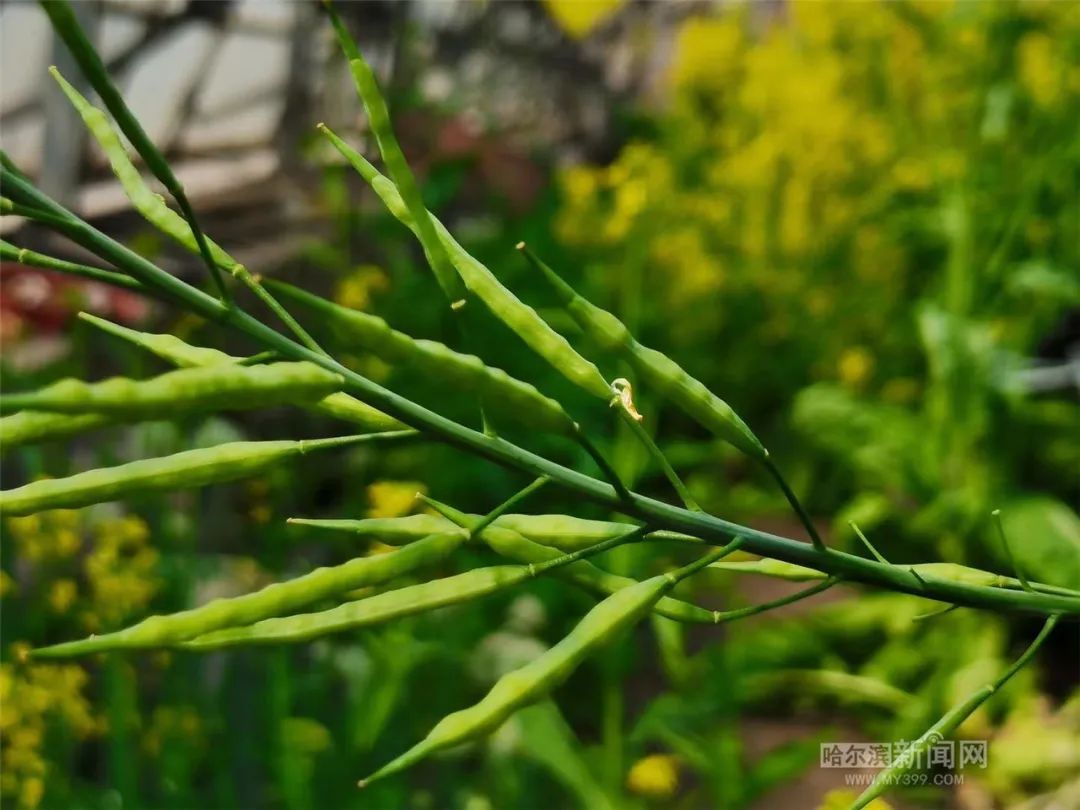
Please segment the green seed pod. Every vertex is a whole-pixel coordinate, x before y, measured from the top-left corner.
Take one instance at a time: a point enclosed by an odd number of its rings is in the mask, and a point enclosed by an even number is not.
[[[570,553],[590,547],[601,541],[630,532],[636,527],[632,524],[584,519],[566,515],[529,515],[512,513],[499,516],[492,525],[498,528],[513,530],[536,543]],[[413,515],[399,518],[372,518],[356,520],[336,520],[289,518],[290,523],[334,531],[341,531],[374,538],[390,545],[401,545],[413,541],[436,531],[444,531],[455,524],[443,517],[428,515]],[[664,540],[702,544],[699,538],[676,532],[661,530],[648,533],[649,539]],[[480,521],[481,515],[467,515],[469,520]]]
[[[702,425],[752,457],[763,459],[767,457],[765,448],[749,428],[728,404],[710,392],[706,386],[686,372],[682,367],[662,353],[643,346],[635,340],[625,325],[610,313],[592,304],[570,287],[548,266],[527,251],[526,256],[539,268],[556,293],[564,307],[586,334],[606,349],[620,355],[637,373],[645,385],[670,399]]]
[[[910,566],[922,579],[932,579],[945,580],[967,585],[995,587],[1005,587],[1013,582],[1012,578],[954,563],[927,563]]]
[[[320,612],[262,620],[250,625],[231,627],[195,637],[179,645],[186,649],[205,651],[237,646],[302,642],[331,634],[379,624],[395,619],[479,598],[525,581],[529,576],[528,568],[507,565],[484,568],[383,593]]]
[[[583,357],[542,319],[536,311],[524,303],[500,283],[490,270],[468,253],[436,218],[432,217],[432,223],[454,266],[467,286],[487,307],[536,352],[568,379],[596,396],[605,399],[610,397],[610,389],[596,366]],[[321,130],[370,185],[394,216],[415,232],[417,227],[394,183],[382,175],[367,161],[323,125]]]
[[[134,147],[156,178],[163,184],[179,205],[188,221],[201,254],[223,298],[227,299],[228,294],[211,254],[210,248],[198,225],[192,209],[181,184],[172,171],[166,159],[156,148],[124,101],[120,93],[112,82],[100,57],[82,29],[68,2],[64,0],[53,0],[40,4],[50,19],[54,32],[60,36],[78,63],[83,76],[88,80],[113,116],[128,140]],[[53,75],[58,75],[52,67]]]
[[[249,625],[267,618],[286,614],[298,608],[352,589],[383,583],[444,559],[466,539],[462,532],[455,532],[431,536],[392,553],[354,559],[339,566],[320,568],[300,577],[268,586],[256,592],[233,598],[215,600],[205,605],[170,615],[154,616],[121,631],[60,644],[34,651],[34,656],[41,658],[61,658],[119,649],[141,649],[167,646],[228,627]]]
[[[65,478],[36,481],[14,489],[0,492],[0,516],[24,515],[55,508],[75,508],[90,504],[122,499],[151,492],[195,488],[254,475],[288,458],[315,450],[410,434],[410,432],[373,434],[317,440],[248,442],[236,442],[178,453],[170,456],[136,461],[113,467],[91,470]]]
[[[535,542],[569,552],[590,546],[605,539],[632,531],[636,526],[624,523],[584,519],[566,515],[535,515],[510,513],[502,515],[494,522],[494,526],[512,530]]]
[[[123,417],[112,414],[94,413],[73,416],[68,414],[33,411],[29,410],[0,418],[0,453],[30,444],[63,439],[85,432],[105,427],[125,421]]]
[[[243,359],[229,355],[214,349],[192,346],[172,335],[139,332],[85,313],[80,313],[80,318],[115,336],[145,348],[168,362],[186,368],[238,363]],[[395,431],[405,427],[402,423],[345,393],[339,392],[330,395],[315,403],[304,405],[308,409],[359,425],[370,431]]]
[[[487,366],[476,356],[457,353],[439,342],[415,339],[393,329],[381,318],[334,304],[290,285],[275,282],[271,287],[286,298],[311,310],[319,316],[319,321],[335,333],[342,343],[369,351],[387,362],[407,365],[420,375],[436,382],[478,393],[486,409],[511,415],[519,424],[540,430],[569,434],[575,429],[573,422],[558,403],[542,394],[534,386],[511,377],[501,370]]]
[[[709,568],[742,573],[753,573],[797,582],[826,579],[827,574],[817,570],[794,564],[772,559],[763,559],[751,561],[740,561],[715,563]]]
[[[538,515],[510,513],[500,516],[494,523],[496,527],[511,529],[535,542],[567,552],[573,552],[590,546],[605,539],[627,533],[635,528],[632,524],[578,518],[570,515],[554,514]],[[677,532],[667,531],[655,531],[648,534],[649,539],[697,543],[703,542],[698,538]]]
[[[629,532],[573,554],[564,555],[544,565],[500,566],[473,570],[441,580],[431,581],[351,602],[323,612],[263,620],[247,626],[233,627],[197,637],[181,646],[191,649],[205,650],[238,645],[296,642],[379,623],[395,618],[473,600],[522,583],[545,572],[622,543],[640,539],[643,530],[635,529]],[[463,539],[468,535],[454,527]]]
[[[481,538],[492,550],[504,557],[526,563],[537,564],[547,563],[561,556],[558,550],[532,541],[516,531],[492,525],[482,530]],[[607,572],[586,560],[580,560],[556,571],[555,575],[591,592],[601,594],[612,594],[636,584],[636,580]],[[679,599],[664,596],[656,605],[656,612],[668,618],[686,623],[712,624],[715,620],[715,613]],[[430,504],[451,521],[468,530],[479,523],[480,518],[468,515],[446,505],[427,499]]]
[[[592,609],[564,639],[527,665],[502,677],[479,703],[467,709],[453,713],[439,722],[424,740],[362,782],[361,786],[409,767],[433,752],[481,737],[496,730],[516,711],[543,698],[559,685],[591,654],[650,613],[662,597],[682,579],[691,575],[730,551],[730,546],[713,551],[682,569],[633,584],[609,596]]]
[[[340,44],[347,57],[355,88],[367,114],[369,122],[381,155],[412,219],[417,225],[417,236],[440,285],[448,299],[455,308],[463,304],[465,291],[461,281],[451,265],[445,248],[436,235],[431,216],[424,205],[419,188],[394,133],[387,106],[373,73],[344,25],[331,5],[327,2],[326,7]]]
[[[75,414],[98,412],[134,419],[147,418],[169,418],[193,412],[256,408],[318,400],[337,390],[343,383],[343,378],[308,362],[282,362],[255,366],[221,365],[172,371],[144,381],[116,378],[96,383],[86,383],[73,379],[59,381],[35,392],[0,395],[0,412],[23,409]]]
[[[291,524],[351,533],[366,537],[370,537],[392,546],[406,545],[434,533],[451,531],[457,528],[457,524],[441,516],[420,514],[396,518],[371,518],[356,520],[341,519],[337,520],[289,518],[287,522]]]
[[[114,336],[134,344],[156,355],[167,362],[182,368],[192,368],[234,364],[240,362],[243,358],[230,355],[216,349],[193,346],[171,334],[160,334],[137,331],[85,312],[80,312],[78,318]]]

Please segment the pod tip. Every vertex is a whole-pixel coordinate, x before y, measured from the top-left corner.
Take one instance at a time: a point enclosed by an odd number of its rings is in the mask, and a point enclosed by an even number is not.
[[[515,248],[520,251],[525,249],[526,245],[525,241],[520,241],[516,244]]]
[[[357,785],[358,788],[362,789],[366,788],[370,780],[365,778],[358,780]]]
[[[1001,514],[1001,510],[999,509],[995,509],[991,512],[991,516],[995,517],[999,517]]]
[[[466,299],[462,298],[451,303],[451,309],[456,311],[462,309],[466,304]]]

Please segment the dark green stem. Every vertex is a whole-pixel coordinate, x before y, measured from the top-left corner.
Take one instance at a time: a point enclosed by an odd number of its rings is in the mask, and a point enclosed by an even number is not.
[[[546,476],[541,476],[513,495],[482,518],[470,531],[470,536],[477,536],[488,526],[514,506],[528,498],[533,493],[548,483],[551,479]]]
[[[768,611],[797,602],[829,589],[839,581],[839,577],[832,576],[822,581],[788,596],[782,597],[772,601],[743,608],[722,612],[718,611],[714,613],[714,619],[717,624],[736,620]]]
[[[697,512],[702,511],[700,507],[666,457],[641,423],[628,412],[619,403],[614,405],[637,439],[641,442],[673,487],[687,509]]]
[[[1013,570],[1023,589],[1029,591],[1035,591],[1020,568],[1012,551],[1005,532],[1000,510],[994,510],[992,513],[1002,544],[1005,553]]]
[[[815,548],[819,551],[826,551],[826,547],[819,535],[810,517],[795,494],[790,488],[777,467],[770,457],[766,456],[762,462],[776,481],[790,505],[797,515],[808,533]]]

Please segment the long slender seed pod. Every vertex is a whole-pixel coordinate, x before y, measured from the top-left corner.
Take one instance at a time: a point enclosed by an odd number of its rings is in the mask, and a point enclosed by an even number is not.
[[[319,568],[303,576],[270,585],[258,591],[230,599],[218,599],[204,605],[174,614],[153,616],[123,630],[39,649],[32,654],[40,658],[62,658],[112,650],[163,647],[228,627],[249,625],[267,618],[286,614],[299,608],[352,589],[383,583],[444,559],[467,538],[459,531],[434,535],[391,553],[353,559],[339,566]]]
[[[943,581],[927,584],[903,566],[891,566],[834,550],[824,554],[792,538],[778,536],[707,514],[695,513],[637,494],[628,502],[610,485],[560,465],[510,442],[475,431],[404,398],[328,358],[315,353],[236,308],[232,308],[156,266],[68,211],[32,185],[0,148],[0,185],[12,198],[54,215],[57,231],[161,293],[180,302],[187,311],[225,324],[291,360],[308,360],[345,377],[348,390],[442,440],[506,467],[535,475],[546,474],[581,497],[608,508],[625,508],[629,513],[670,530],[690,532],[714,544],[733,533],[746,539],[748,551],[839,574],[850,580],[959,605],[986,609],[1080,616],[1080,598],[1073,594],[1015,592],[1011,589],[972,586]]]
[[[25,409],[73,414],[94,413],[115,414],[133,419],[154,418],[166,419],[194,412],[246,409],[320,400],[341,387],[343,378],[309,362],[283,362],[252,366],[221,365],[175,370],[144,381],[117,377],[93,384],[75,379],[65,379],[30,393],[0,395],[0,414]]]
[[[635,528],[634,524],[584,519],[568,515],[552,514],[543,515],[515,514],[502,514],[492,525],[500,528],[513,530],[537,543],[570,552],[585,548],[610,537],[623,534]],[[476,516],[468,516],[471,520]]]
[[[465,304],[465,288],[451,264],[445,247],[436,235],[431,216],[424,204],[418,185],[393,131],[387,105],[372,71],[330,2],[324,2],[341,47],[347,57],[355,88],[365,110],[382,158],[394,183],[400,191],[403,202],[416,226],[416,233],[428,261],[451,306],[456,309]]]
[[[171,334],[160,334],[143,332],[132,329],[86,312],[80,312],[77,317],[113,336],[134,344],[181,368],[192,368],[235,364],[240,362],[243,358],[230,355],[217,349],[194,346]]]
[[[16,246],[4,240],[0,240],[0,258],[26,266],[32,266],[59,272],[144,293],[150,292],[142,284],[128,276],[108,270],[64,260]]]
[[[123,499],[151,492],[193,488],[254,475],[288,458],[316,450],[364,442],[415,435],[412,431],[394,433],[369,434],[318,440],[237,442],[182,452],[170,456],[136,461],[113,467],[90,470],[64,478],[41,480],[0,492],[0,516],[24,515],[55,508],[75,508],[90,504]]]
[[[136,331],[86,313],[80,313],[79,317],[114,336],[136,344],[169,362],[184,368],[241,363],[243,358],[234,357],[214,349],[191,346],[173,335],[148,333]],[[330,395],[315,403],[305,406],[311,410],[359,425],[370,431],[389,431],[400,430],[405,427],[401,422],[347,394],[339,392]]]
[[[337,305],[287,284],[273,283],[272,288],[284,297],[314,312],[322,324],[334,332],[342,344],[362,348],[388,362],[406,365],[422,376],[432,381],[479,393],[486,410],[511,415],[520,425],[571,436],[574,431],[574,423],[558,403],[539,392],[534,386],[511,377],[502,370],[487,366],[477,357],[456,352],[441,343],[413,338],[391,328],[382,318]]]
[[[240,625],[196,636],[175,645],[193,651],[209,651],[238,646],[295,643],[384,623],[395,619],[430,611],[446,606],[474,600],[519,584],[529,578],[527,566],[502,565],[483,568],[382,593],[319,612],[265,619],[249,625]]]
[[[1006,587],[1012,582],[1011,578],[998,574],[953,563],[924,563],[910,566],[910,570],[925,582],[935,580],[942,580],[963,584],[990,587]]]
[[[477,569],[443,579],[426,582],[347,603],[326,611],[263,620],[251,625],[232,627],[196,637],[179,646],[195,650],[210,650],[241,645],[291,643],[381,623],[403,616],[424,612],[452,604],[462,604],[520,584],[527,580],[604,550],[640,539],[645,530],[640,528],[623,535],[608,539],[594,546],[540,565],[512,566],[508,565]]]
[[[494,527],[513,530],[536,543],[569,552],[587,548],[609,538],[630,532],[636,527],[632,524],[584,519],[566,515],[502,514],[494,522]],[[377,539],[390,545],[401,545],[456,524],[443,517],[435,515],[413,515],[399,518],[335,519],[317,519],[289,518],[289,523],[325,530],[346,532]],[[701,539],[680,533],[661,530],[650,532],[647,538],[699,544],[704,543]],[[467,519],[479,521],[480,515],[467,515]]]
[[[214,261],[207,240],[203,234],[182,186],[163,157],[127,106],[118,90],[112,82],[105,67],[91,42],[87,38],[67,0],[41,0],[40,5],[49,17],[54,31],[62,38],[79,65],[83,76],[89,81],[124,133],[156,178],[162,183],[177,202],[190,225],[199,250],[224,301],[230,301],[228,290]]]
[[[518,247],[549,283],[565,309],[588,336],[605,349],[617,354],[629,364],[652,390],[667,397],[704,426],[752,457],[763,459],[767,457],[765,448],[750,429],[728,404],[710,392],[707,387],[666,356],[637,342],[625,325],[611,313],[592,304],[578,293],[521,243]]]
[[[146,185],[141,174],[130,160],[118,136],[102,111],[94,107],[53,67],[49,71],[83,120],[87,128],[103,150],[126,195],[138,211],[152,224],[191,251],[203,253],[213,265],[214,270],[221,268],[242,282],[288,326],[303,344],[314,351],[322,353],[322,349],[247,269],[212,240],[198,232],[193,223],[172,211],[163,200]]]
[[[434,533],[454,530],[457,524],[439,515],[419,514],[396,518],[370,518],[357,520],[345,519],[309,519],[292,517],[287,520],[289,524],[312,527],[318,529],[346,532],[373,538],[392,546],[406,545]]]
[[[541,564],[557,559],[560,555],[558,550],[532,541],[515,531],[492,525],[480,533],[480,539],[494,551],[504,557],[526,563]],[[585,560],[579,560],[556,572],[557,576],[594,593],[605,595],[613,594],[636,584],[636,580],[610,573]],[[677,598],[665,596],[656,604],[656,613],[679,622],[699,624],[711,624],[715,621],[713,612]],[[479,523],[480,518],[467,515],[449,506],[425,497],[424,501],[459,526],[470,530]]]
[[[991,696],[998,691],[1021,669],[1030,661],[1054,628],[1061,616],[1053,615],[1048,617],[1041,631],[1024,653],[995,681],[982,687],[958,705],[948,711],[918,739],[913,742],[895,759],[890,767],[879,772],[873,782],[857,799],[851,806],[851,810],[861,810],[899,781],[898,777],[917,766],[923,754],[930,748],[952,733]]]
[[[533,308],[525,304],[499,282],[489,269],[469,254],[437,219],[432,216],[432,223],[454,266],[469,289],[484,302],[485,306],[553,367],[569,380],[599,398],[606,399],[610,396],[610,389],[597,367],[583,357],[559,334],[552,329]],[[395,184],[382,175],[364,158],[323,125],[321,131],[370,185],[392,214],[404,224],[415,231],[416,226]]]
[[[799,582],[826,579],[827,575],[823,572],[810,568],[772,559],[761,559],[763,560],[723,562],[713,564],[710,568],[741,573],[747,573],[758,574],[791,581]]]
[[[34,411],[28,410],[0,418],[0,453],[5,453],[23,446],[45,442],[63,440],[82,433],[103,428],[126,421],[124,417],[116,414],[92,413],[73,416],[69,414]]]
[[[516,711],[543,698],[564,681],[588,656],[649,614],[663,596],[682,580],[734,550],[739,541],[710,552],[683,568],[634,584],[608,597],[592,609],[562,641],[525,666],[500,678],[484,699],[472,707],[453,713],[439,722],[424,740],[362,781],[361,786],[406,769],[433,752],[481,737],[494,731]]]
[[[446,299],[452,310],[461,311],[467,303],[466,288],[451,262],[445,246],[433,227],[433,218],[426,208],[419,188],[393,130],[387,105],[373,72],[329,0],[323,0],[340,45],[346,55],[356,91],[365,109],[380,152],[394,182],[401,191],[403,201],[417,227],[414,230],[426,258]],[[471,348],[474,344],[468,318],[459,318],[457,322],[464,344]],[[479,407],[484,433],[496,436],[495,428],[488,419],[487,409],[481,396]]]

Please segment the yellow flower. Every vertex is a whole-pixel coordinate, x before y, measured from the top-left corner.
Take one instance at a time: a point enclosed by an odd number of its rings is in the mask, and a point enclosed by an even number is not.
[[[1045,33],[1029,33],[1022,38],[1017,47],[1017,52],[1019,79],[1026,92],[1041,106],[1050,106],[1058,99],[1062,85],[1064,65],[1055,52],[1054,41]]]
[[[368,500],[371,505],[367,513],[369,517],[378,518],[393,518],[409,514],[415,507],[417,493],[426,493],[426,487],[421,482],[403,481],[381,481],[371,484],[367,489]]]
[[[360,310],[364,310],[370,307],[373,293],[384,290],[388,285],[388,279],[385,272],[376,265],[361,265],[338,283],[334,296],[335,302],[344,307]]]
[[[621,5],[624,0],[543,0],[548,12],[564,31],[572,37],[580,39],[586,35],[604,18]]]
[[[872,372],[874,363],[872,355],[865,349],[861,347],[851,347],[843,351],[838,361],[838,375],[841,382],[849,388],[857,388],[862,386],[867,380]]]
[[[43,745],[47,728],[58,722],[62,723],[67,734],[75,739],[82,739],[95,731],[97,724],[82,693],[87,679],[86,672],[76,665],[35,665],[16,668],[8,664],[1,664],[0,672],[0,794],[13,800],[14,806],[31,810],[40,804],[44,795],[45,777],[52,763],[47,760],[47,752]]]
[[[670,71],[671,80],[678,86],[702,82],[719,84],[725,81],[737,65],[744,42],[741,21],[733,15],[729,14],[716,18],[692,17],[685,22],[679,32],[675,54]]]
[[[835,789],[826,793],[816,810],[845,810],[852,805],[858,796],[856,791],[845,789]],[[878,798],[867,804],[867,810],[892,810],[891,806],[885,800]]]
[[[34,515],[9,519],[8,525],[11,535],[15,541],[18,554],[33,562],[65,559],[75,555],[81,546],[80,517],[76,510],[52,510]]]
[[[679,777],[678,761],[675,756],[664,754],[653,754],[640,759],[632,766],[627,777],[627,787],[633,793],[653,799],[666,799],[672,797],[678,789]]]
[[[35,808],[40,804],[44,791],[44,781],[39,777],[31,777],[24,782],[19,793],[19,806],[23,808]]]
[[[146,545],[149,535],[148,526],[134,515],[121,518],[104,520],[95,527],[95,544],[82,562],[90,592],[92,610],[83,616],[84,624],[96,631],[119,623],[126,618],[143,610],[156,593],[160,584],[156,574],[158,551]]]
[[[77,584],[73,579],[63,578],[52,582],[49,588],[48,601],[51,608],[55,613],[61,614],[66,613],[77,598]]]

